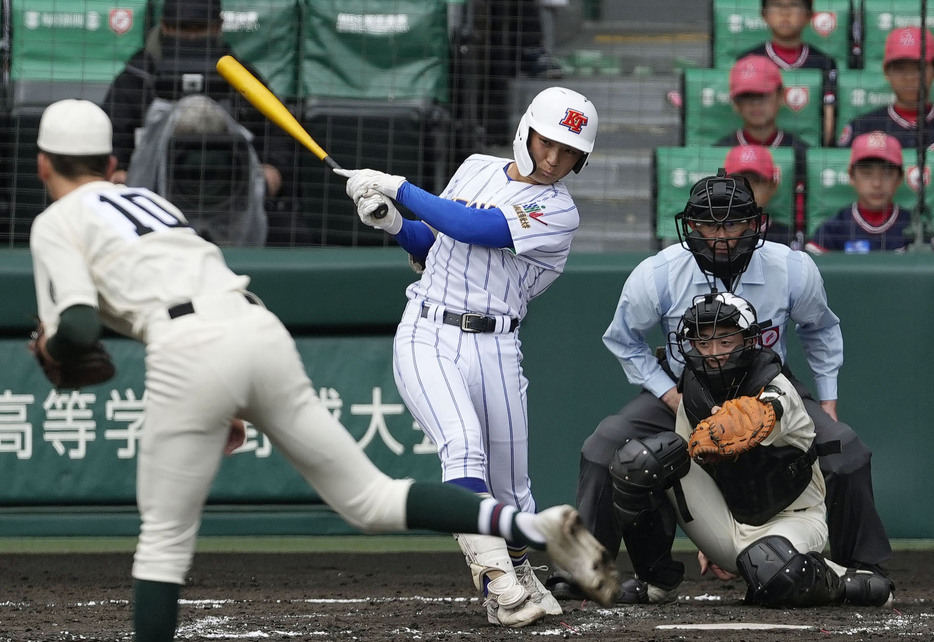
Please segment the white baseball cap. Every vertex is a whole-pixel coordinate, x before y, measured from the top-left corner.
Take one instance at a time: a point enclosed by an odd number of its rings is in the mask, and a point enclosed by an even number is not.
[[[70,156],[86,156],[112,154],[112,125],[110,119],[102,109],[90,100],[65,99],[49,105],[44,111],[40,120],[37,144],[40,150],[45,152]]]

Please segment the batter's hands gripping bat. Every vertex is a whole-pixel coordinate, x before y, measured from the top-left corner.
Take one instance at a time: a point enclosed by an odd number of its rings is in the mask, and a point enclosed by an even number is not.
[[[220,75],[266,117],[285,131],[309,150],[332,170],[343,168],[322,148],[316,142],[275,95],[233,57],[225,54],[216,64],[216,68]],[[389,208],[383,203],[371,216],[378,219],[385,217]]]

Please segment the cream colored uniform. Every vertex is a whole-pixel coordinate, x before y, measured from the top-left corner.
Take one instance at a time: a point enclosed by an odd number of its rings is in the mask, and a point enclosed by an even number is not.
[[[203,506],[221,461],[231,419],[238,416],[258,426],[328,503],[350,523],[366,530],[402,530],[405,526],[405,504],[411,481],[391,479],[378,470],[316,396],[291,336],[276,316],[245,291],[250,279],[228,269],[219,248],[196,235],[177,208],[151,191],[100,181],[84,185],[54,203],[33,222],[31,240],[39,315],[51,336],[57,330],[61,312],[75,304],[98,308],[104,325],[146,344],[146,410],[137,466],[137,499],[143,523],[132,572],[136,579],[183,584],[192,558]],[[189,302],[193,312],[170,317],[168,309]]]
[[[679,524],[684,532],[710,560],[724,570],[737,573],[736,560],[739,553],[756,541],[768,535],[780,535],[786,537],[800,553],[823,551],[828,537],[825,502],[825,483],[817,462],[813,463],[810,483],[793,503],[761,525],[754,526],[736,521],[712,477],[700,466],[692,461],[687,475],[680,480],[686,504],[693,519],[685,523],[677,505],[673,489],[666,492],[676,509]],[[814,425],[804,408],[802,400],[789,380],[781,373],[768,385],[780,388],[785,394],[780,399],[783,409],[782,416],[761,446],[793,446],[805,452],[809,449],[815,437]],[[676,432],[688,442],[692,429],[682,402],[679,407],[676,420]]]

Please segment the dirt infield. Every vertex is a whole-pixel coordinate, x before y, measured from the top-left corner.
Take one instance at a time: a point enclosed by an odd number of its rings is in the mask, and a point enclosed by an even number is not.
[[[679,602],[665,606],[600,608],[591,603],[564,602],[566,614],[522,630],[505,630],[487,624],[484,609],[470,589],[468,572],[459,553],[403,553],[197,554],[188,585],[184,588],[178,639],[199,641],[266,640],[456,641],[510,641],[537,637],[607,641],[652,641],[687,640],[749,642],[784,640],[934,640],[934,551],[899,551],[888,566],[898,587],[894,609],[834,607],[795,610],[772,610],[742,606],[742,582],[721,582],[699,576],[692,554],[678,554],[690,568]],[[112,642],[131,639],[130,554],[4,554],[0,556],[0,642],[83,640]],[[665,630],[658,625],[767,623],[807,627],[789,630]]]

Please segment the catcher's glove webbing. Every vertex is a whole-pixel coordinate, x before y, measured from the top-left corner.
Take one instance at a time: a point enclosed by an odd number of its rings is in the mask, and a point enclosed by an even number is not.
[[[699,464],[713,463],[734,457],[759,445],[771,433],[776,421],[776,412],[771,402],[761,400],[757,397],[744,396],[726,401],[716,413],[698,423],[691,434],[688,446],[690,456]]]
[[[44,328],[41,323],[32,334],[29,348],[47,378],[56,389],[75,389],[98,384],[107,381],[115,375],[115,367],[108,353],[102,343],[98,342],[89,350],[68,361],[60,362],[48,358],[39,347],[44,335]]]

